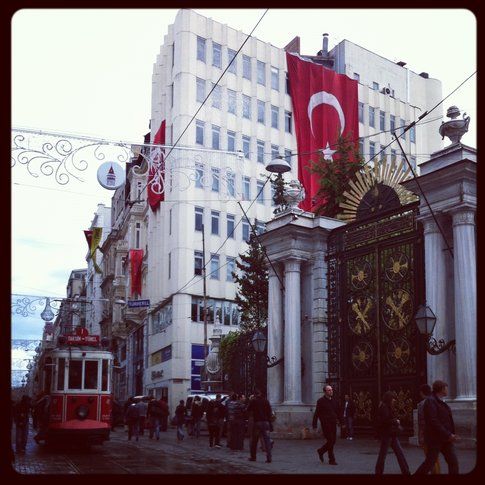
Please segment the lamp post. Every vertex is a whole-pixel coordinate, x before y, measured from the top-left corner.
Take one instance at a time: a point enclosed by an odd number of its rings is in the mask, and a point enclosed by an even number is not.
[[[265,351],[266,347],[267,339],[264,333],[259,330],[257,330],[253,335],[251,342],[252,342],[253,348],[258,355],[262,355]],[[266,354],[266,367],[269,368],[276,366],[284,361],[284,357],[279,358],[279,359],[275,356],[270,357]]]
[[[429,306],[425,303],[418,307],[415,317],[416,324],[420,333],[426,338],[426,349],[429,354],[434,355],[439,355],[447,350],[456,351],[455,344],[455,339],[451,340],[447,343],[445,343],[444,339],[437,340],[432,336],[437,320],[436,316]]]

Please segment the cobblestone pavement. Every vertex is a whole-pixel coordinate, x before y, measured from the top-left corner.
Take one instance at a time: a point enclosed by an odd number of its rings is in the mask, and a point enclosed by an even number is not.
[[[128,441],[126,431],[119,427],[111,433],[110,440],[101,446],[94,446],[90,449],[68,448],[53,448],[35,444],[32,438],[34,431],[30,431],[26,454],[15,454],[14,470],[18,473],[29,475],[56,474],[257,474],[373,474],[378,452],[379,442],[370,439],[338,440],[334,451],[339,466],[329,466],[326,455],[324,465],[319,460],[315,449],[321,445],[322,440],[275,440],[272,463],[265,463],[265,454],[258,449],[257,462],[249,462],[249,439],[245,439],[245,451],[232,451],[227,448],[225,439],[221,440],[222,448],[208,448],[208,435],[203,435],[198,439],[187,436],[182,442],[177,442],[174,428],[162,434],[159,441],[149,439],[148,432],[137,441]],[[476,461],[476,449],[458,449],[457,453],[460,465],[460,473],[467,474],[474,469]],[[422,449],[403,443],[403,448],[412,473],[423,460]],[[386,459],[385,474],[399,474],[400,472],[395,455],[390,450]],[[447,472],[446,462],[440,457],[442,472]]]

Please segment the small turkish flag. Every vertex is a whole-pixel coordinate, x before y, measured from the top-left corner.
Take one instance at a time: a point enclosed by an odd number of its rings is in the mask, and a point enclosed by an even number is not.
[[[76,335],[83,338],[88,336],[88,330],[84,327],[78,327],[76,330]]]

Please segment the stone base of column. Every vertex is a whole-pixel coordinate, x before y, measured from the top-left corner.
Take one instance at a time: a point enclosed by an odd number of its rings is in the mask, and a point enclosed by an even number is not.
[[[272,409],[276,416],[276,419],[273,423],[273,431],[270,436],[283,439],[311,439],[320,437],[320,435],[312,430],[312,422],[315,405],[305,404],[291,404],[283,403],[274,405]]]

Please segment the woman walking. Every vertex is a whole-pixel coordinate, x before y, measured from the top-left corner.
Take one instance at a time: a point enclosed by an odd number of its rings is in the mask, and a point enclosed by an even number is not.
[[[183,440],[185,436],[184,432],[183,427],[185,423],[185,418],[187,413],[186,408],[184,404],[184,400],[180,400],[178,406],[176,407],[175,414],[177,430],[177,438],[178,442]]]
[[[402,474],[406,475],[410,475],[409,467],[400,444],[398,437],[400,426],[400,421],[396,417],[392,408],[393,403],[396,399],[395,393],[391,391],[384,392],[377,414],[377,429],[378,435],[381,441],[379,453],[375,468],[375,473],[379,475],[383,474],[385,461],[389,445],[393,449],[399,464]]]

